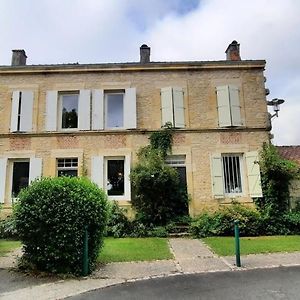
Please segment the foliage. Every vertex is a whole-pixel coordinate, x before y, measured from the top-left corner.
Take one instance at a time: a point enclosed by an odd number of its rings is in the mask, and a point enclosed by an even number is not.
[[[16,227],[16,222],[13,214],[5,219],[0,221],[0,238],[11,238],[18,239],[18,235]]]
[[[135,167],[131,170],[130,179],[131,179],[133,195],[132,204],[137,211],[139,215],[143,216],[143,223],[158,225],[164,225],[177,216],[185,215],[188,210],[188,199],[186,191],[179,185],[179,177],[177,171],[165,164],[165,158],[167,153],[171,151],[172,139],[172,130],[169,124],[164,129],[160,131],[152,133],[150,137],[150,145],[140,149],[137,155],[139,160]]]
[[[269,215],[276,218],[280,216],[288,210],[289,196],[289,184],[291,179],[295,178],[298,172],[299,168],[296,163],[282,158],[278,152],[275,146],[271,144],[264,144],[263,148],[260,154],[260,160],[261,178],[263,194],[264,198],[259,198],[255,200],[258,209],[266,215]]]
[[[16,227],[24,247],[24,260],[35,266],[39,270],[57,273],[72,273],[76,275],[80,274],[82,269],[83,245],[83,238],[86,227],[88,232],[89,266],[89,270],[92,270],[103,242],[103,234],[107,219],[107,201],[104,192],[86,178],[68,177],[60,177],[56,178],[45,178],[39,181],[35,181],[27,188],[22,190],[19,196],[19,200],[15,211],[16,223]]]
[[[234,233],[234,221],[239,219],[239,224],[240,232],[241,236],[253,236],[261,234],[260,217],[259,212],[254,209],[245,207],[240,204],[235,203],[230,206],[226,207],[214,212],[204,212],[194,219],[191,224],[190,229],[191,233],[196,237],[219,236],[232,236]]]

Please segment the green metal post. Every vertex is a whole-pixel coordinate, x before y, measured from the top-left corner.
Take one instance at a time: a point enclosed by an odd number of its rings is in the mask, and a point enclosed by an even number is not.
[[[234,221],[235,235],[235,247],[236,261],[236,265],[237,267],[241,267],[240,252],[240,246],[239,229],[239,221],[237,220]]]
[[[84,232],[83,243],[83,258],[82,275],[87,277],[89,269],[88,264],[89,266],[88,259],[88,234],[87,227],[86,227]]]

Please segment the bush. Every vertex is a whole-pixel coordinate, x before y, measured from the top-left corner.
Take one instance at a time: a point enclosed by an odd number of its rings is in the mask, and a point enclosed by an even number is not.
[[[191,233],[196,237],[219,236],[232,236],[234,233],[234,221],[239,219],[239,227],[241,236],[255,236],[261,234],[261,217],[259,212],[254,209],[243,206],[239,204],[234,204],[232,205],[214,212],[205,212],[200,215],[196,218],[192,222],[190,229]]]
[[[39,270],[57,273],[71,273],[77,275],[81,273],[82,267],[83,245],[83,239],[85,228],[87,229],[89,237],[88,242],[89,254],[89,270],[90,272],[93,268],[103,242],[103,235],[107,219],[107,203],[106,196],[102,190],[85,178],[69,177],[60,177],[58,178],[45,178],[39,181],[35,181],[27,188],[22,190],[19,195],[19,200],[15,211],[16,223],[16,227],[23,244],[24,256],[24,260],[33,265]]]
[[[16,227],[16,222],[14,217],[13,215],[8,217],[4,220],[1,220],[0,223],[0,238],[7,238],[18,239],[18,235]]]

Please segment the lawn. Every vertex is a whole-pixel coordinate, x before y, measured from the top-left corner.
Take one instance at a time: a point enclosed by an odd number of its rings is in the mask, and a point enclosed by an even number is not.
[[[169,259],[174,258],[170,252],[167,239],[161,238],[120,238],[116,239],[112,238],[106,238],[104,241],[104,246],[97,260],[104,263],[113,262],[144,261],[157,260]]]
[[[7,252],[11,251],[21,246],[21,243],[19,241],[15,241],[9,240],[0,239],[0,256],[4,256]]]
[[[241,255],[253,254],[264,253],[285,252],[289,252],[300,251],[300,238],[299,234],[294,236],[273,236],[251,237],[244,237],[240,239],[240,245]],[[209,237],[202,240],[217,254],[222,256],[226,256],[235,255],[235,246],[233,237]]]

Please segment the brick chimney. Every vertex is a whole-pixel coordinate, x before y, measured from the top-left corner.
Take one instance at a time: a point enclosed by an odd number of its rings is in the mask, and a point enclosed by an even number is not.
[[[12,50],[12,58],[11,65],[14,66],[22,66],[26,65],[26,61],[27,57],[25,51],[26,50]]]
[[[238,42],[234,40],[227,48],[225,52],[226,54],[226,60],[235,61],[239,61],[241,60],[240,53],[240,44],[236,43]]]
[[[145,63],[149,63],[150,61],[150,47],[149,47],[145,44],[143,44],[140,48],[140,63],[144,64]]]

